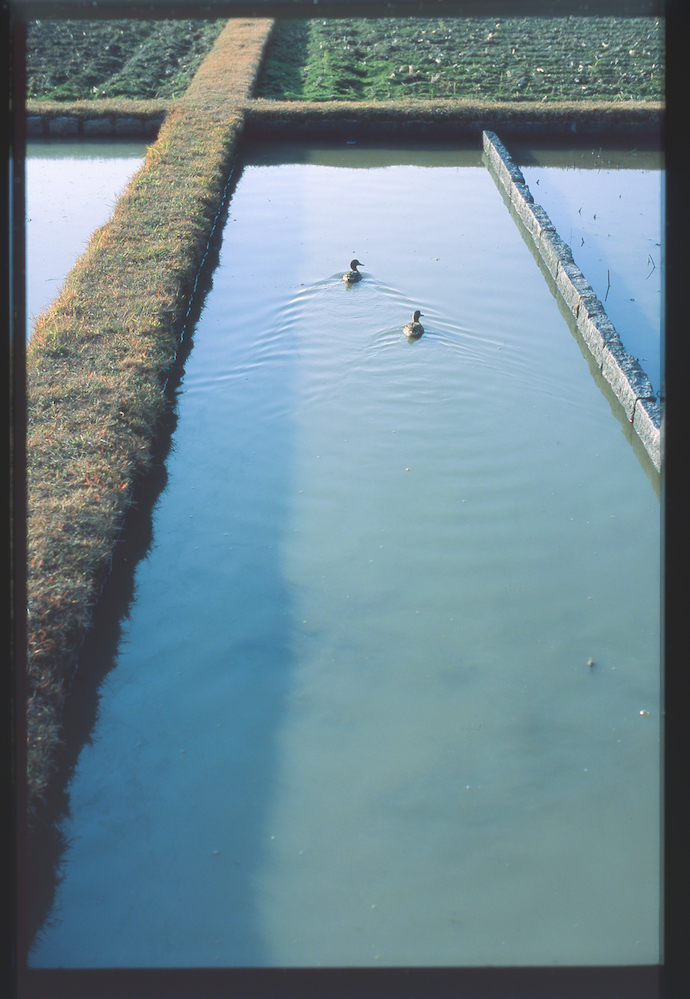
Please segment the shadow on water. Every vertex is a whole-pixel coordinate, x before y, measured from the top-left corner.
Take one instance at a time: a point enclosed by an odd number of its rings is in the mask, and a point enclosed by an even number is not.
[[[116,664],[123,624],[135,599],[134,574],[138,563],[148,555],[153,541],[152,517],[155,504],[166,484],[167,476],[164,465],[176,419],[170,413],[169,426],[165,428],[165,442],[156,458],[154,470],[137,492],[136,500],[128,512],[114,555],[111,570],[105,582],[77,660],[76,670],[63,708],[62,739],[55,756],[56,773],[50,785],[45,804],[39,807],[34,827],[28,835],[27,936],[30,947],[41,927],[50,923],[49,915],[54,903],[56,890],[61,880],[61,863],[69,843],[60,827],[69,812],[69,785],[82,749],[89,742],[97,719],[100,685]]]
[[[93,743],[104,683],[117,665],[122,651],[123,637],[138,597],[135,576],[139,565],[150,556],[154,545],[154,512],[169,483],[167,463],[176,446],[174,439],[178,426],[178,402],[198,324],[213,286],[213,275],[218,265],[230,203],[243,168],[239,160],[232,168],[223,201],[191,298],[187,315],[180,325],[180,345],[174,362],[169,371],[165,391],[171,405],[156,442],[151,472],[138,484],[115,549],[110,571],[106,578],[81,649],[63,709],[62,740],[55,758],[55,772],[45,802],[40,806],[32,829],[27,834],[26,937],[30,950],[61,920],[55,913],[56,895],[64,877],[72,843],[68,830],[71,816],[70,789],[82,750]],[[247,660],[256,659],[255,669],[249,669],[250,683],[259,687],[264,703],[262,722],[266,727],[265,740],[270,743],[271,728],[282,699],[282,683],[270,683],[261,668],[263,650],[249,643],[234,650]],[[241,869],[246,872],[251,866],[257,816],[252,814],[245,798],[237,818]],[[251,919],[243,909],[237,916],[248,964],[261,964],[261,948],[252,932]],[[276,625],[267,640],[272,647],[271,661],[286,662],[287,638]],[[265,564],[259,582],[263,592],[282,587],[276,565]],[[247,877],[234,878],[237,905],[242,895],[249,896]],[[257,691],[244,692],[247,699],[257,699]],[[241,724],[234,736],[241,741],[243,733]],[[274,697],[266,696],[269,688],[274,691]],[[270,752],[262,758],[270,762]]]
[[[408,448],[430,462],[457,463],[457,451],[439,434],[438,452],[431,452],[430,424],[419,424],[402,444],[393,445],[387,431],[408,418],[410,385],[446,427],[468,426],[462,460],[469,479],[493,463],[492,454],[533,449],[521,426],[491,449],[481,421],[472,424],[473,399],[493,386],[517,384],[521,370],[496,356],[507,309],[491,310],[479,337],[475,310],[461,327],[430,291],[421,303],[395,290],[399,266],[383,267],[376,255],[362,255],[373,272],[361,285],[345,290],[332,263],[331,279],[314,282],[337,247],[305,252],[299,271],[283,240],[260,242],[261,224],[275,218],[272,189],[254,188],[253,203],[242,185],[230,212],[237,227],[205,270],[214,295],[199,287],[197,318],[188,322],[180,364],[168,389],[178,395],[165,469],[152,493],[148,515],[142,510],[136,579],[125,537],[99,609],[101,617],[79,659],[85,690],[81,706],[76,679],[72,707],[81,741],[72,739],[71,772],[64,771],[62,810],[55,814],[74,845],[56,840],[49,922],[39,937],[31,973],[58,968],[265,969],[294,961],[343,967],[346,959],[367,963],[375,952],[362,950],[358,912],[347,915],[360,881],[368,911],[370,886],[362,879],[407,868],[408,858],[426,850],[430,872],[450,913],[457,904],[452,881],[436,865],[426,816],[438,814],[420,797],[418,826],[404,762],[416,718],[421,757],[443,701],[450,754],[468,757],[465,744],[453,749],[459,710],[473,712],[497,696],[503,673],[486,669],[487,683],[466,701],[463,683],[453,706],[444,675],[426,676],[425,657],[450,664],[475,642],[484,663],[485,635],[495,626],[481,609],[474,639],[469,610],[458,633],[436,648],[432,629],[408,634],[391,652],[388,633],[400,632],[405,606],[387,620],[384,595],[417,565],[390,558],[389,569],[368,580],[361,575],[360,555],[388,518],[400,522],[402,543],[389,545],[407,555],[408,496],[414,509],[430,509],[426,482],[402,489]],[[420,565],[426,566],[434,523],[444,526],[443,543],[453,553],[470,552],[466,570],[454,560],[450,588],[454,601],[489,608],[471,561],[475,543],[483,561],[492,519],[509,523],[500,506],[479,502],[483,518],[470,520],[457,516],[457,480],[449,477],[448,504],[419,520]],[[394,875],[388,882],[401,921],[386,932],[406,958],[417,948],[425,962],[438,954],[439,922],[419,937],[417,914],[406,929],[406,900]],[[323,539],[342,538],[347,554],[343,583],[357,586],[365,616],[336,581],[311,585],[315,565],[330,555]],[[383,517],[373,488],[371,466],[359,454],[373,454],[402,502]],[[458,884],[478,898],[487,892],[480,873],[472,890],[473,849],[462,844],[457,855]],[[551,519],[558,557],[549,561],[570,567],[573,560],[560,557],[563,530],[559,511],[571,509],[568,462],[563,462],[562,504]],[[427,335],[413,345],[402,340],[402,324],[420,303],[429,323]],[[439,783],[437,758],[429,757],[430,786],[444,816],[455,772]],[[452,350],[482,366],[446,383],[441,367]],[[485,807],[480,820],[463,805],[466,831],[511,811],[497,783],[500,805]],[[513,504],[516,491],[512,464],[491,481]],[[392,769],[367,789],[373,758],[386,748]],[[534,546],[528,531],[512,557],[516,581]],[[554,304],[544,294],[543,333],[528,357],[549,342]],[[377,385],[392,385],[391,422],[380,420]],[[556,808],[570,849],[584,838],[570,832],[575,809]],[[371,817],[378,812],[392,834],[367,840]],[[446,927],[447,954],[457,960],[459,945],[454,917]],[[523,652],[528,675],[534,660],[533,627],[526,625]],[[503,558],[485,592],[493,603],[505,577]],[[531,480],[520,487],[530,524],[534,506]],[[544,784],[545,802],[564,797],[561,782]],[[292,850],[309,838],[311,856],[295,865]],[[504,878],[496,879],[496,913],[505,910]],[[357,432],[373,449],[347,456]],[[485,738],[487,766],[497,770],[492,737]],[[373,859],[352,864],[351,843]],[[604,612],[592,635],[613,630]],[[292,239],[307,238],[287,215]],[[342,221],[325,228],[341,241]],[[384,626],[368,632],[368,621],[380,616]],[[499,203],[496,217],[514,237]],[[337,531],[319,510],[336,513]],[[327,305],[338,296],[338,323]],[[274,270],[280,265],[280,287],[274,294]],[[571,603],[566,590],[555,614]],[[533,680],[542,689],[541,659]],[[569,427],[569,407],[563,407],[562,427]],[[428,606],[436,605],[436,589],[429,588]],[[397,679],[410,674],[408,694]],[[123,571],[121,593],[116,584],[117,567]],[[563,646],[572,639],[565,632],[556,639]]]

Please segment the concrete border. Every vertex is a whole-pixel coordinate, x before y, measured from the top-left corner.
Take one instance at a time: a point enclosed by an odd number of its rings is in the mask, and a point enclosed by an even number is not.
[[[60,104],[52,102],[27,101],[25,124],[27,138],[155,138],[167,115],[179,102],[166,102],[154,101],[142,102],[138,108],[133,101],[124,102],[126,106],[118,107],[117,102],[79,102]]]
[[[449,141],[476,137],[486,129],[500,128],[501,134],[507,138],[548,137],[564,141],[574,138],[596,142],[613,139],[662,145],[664,106],[658,102],[501,102],[482,100],[415,99],[368,102],[336,101],[313,102],[272,100],[252,97],[250,86],[233,94],[231,103],[241,107],[246,116],[249,131],[284,138],[349,133],[362,138],[390,137],[431,138]],[[155,136],[165,117],[186,99],[136,101],[117,98],[109,101],[52,102],[29,100],[26,106],[26,134],[28,138],[57,136],[82,137],[125,137]]]
[[[486,129],[500,128],[502,134],[515,139],[548,137],[561,142],[573,140],[596,142],[616,140],[662,145],[664,109],[651,101],[647,107],[598,102],[589,107],[553,103],[538,108],[497,102],[462,100],[452,102],[440,99],[375,102],[284,102],[255,98],[246,104],[248,134],[263,134],[278,138],[340,136],[346,132],[352,138],[370,139],[394,137],[445,141],[474,140]]]
[[[112,115],[100,117],[83,118],[68,114],[57,117],[40,116],[36,115],[27,118],[26,125],[27,138],[40,138],[44,137],[57,138],[109,138],[113,137],[124,138],[155,137],[165,118],[166,112],[160,112],[155,115],[144,118],[130,115]]]
[[[561,297],[574,318],[577,329],[606,381],[610,385],[626,416],[642,442],[657,471],[661,471],[662,451],[662,412],[650,382],[637,360],[628,353],[597,296],[575,262],[570,248],[560,237],[545,210],[535,202],[522,173],[496,134],[491,131],[482,131],[485,156],[495,180],[504,191],[551,275]]]

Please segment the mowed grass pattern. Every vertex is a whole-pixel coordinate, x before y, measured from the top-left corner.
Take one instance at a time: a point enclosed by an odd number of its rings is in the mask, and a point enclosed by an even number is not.
[[[133,99],[173,99],[182,96],[226,22],[197,19],[181,20],[103,19],[99,20],[37,20],[29,23],[27,34],[27,95],[30,99],[61,101],[108,99],[122,97]]]
[[[505,101],[662,100],[664,95],[664,19],[596,17],[532,18],[456,18],[444,20],[422,18],[346,19],[277,22],[257,91],[259,97],[290,100],[386,100],[406,97],[484,99]]]

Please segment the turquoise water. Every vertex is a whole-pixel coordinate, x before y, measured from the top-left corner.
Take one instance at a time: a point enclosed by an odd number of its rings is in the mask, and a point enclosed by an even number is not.
[[[152,553],[136,569],[137,592],[116,664],[101,689],[98,723],[77,764],[64,831],[70,840],[53,914],[30,955],[33,967],[655,964],[659,962],[659,507],[655,493],[478,154],[304,150],[296,163],[262,150],[248,159],[232,198],[220,257],[178,395],[178,423],[164,491],[154,513]],[[340,277],[354,255],[364,262],[362,283],[347,288]],[[419,308],[426,334],[410,344],[401,330]]]

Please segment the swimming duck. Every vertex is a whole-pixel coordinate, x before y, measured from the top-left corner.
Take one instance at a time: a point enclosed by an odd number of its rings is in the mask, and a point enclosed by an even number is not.
[[[355,258],[350,263],[350,270],[344,274],[342,279],[347,283],[355,283],[361,280],[362,276],[357,270],[357,266],[365,266]]]
[[[416,310],[413,315],[413,321],[407,324],[403,327],[403,331],[407,337],[411,337],[415,338],[419,337],[424,333],[424,329],[422,325],[419,321],[419,319],[422,314],[419,310]]]

